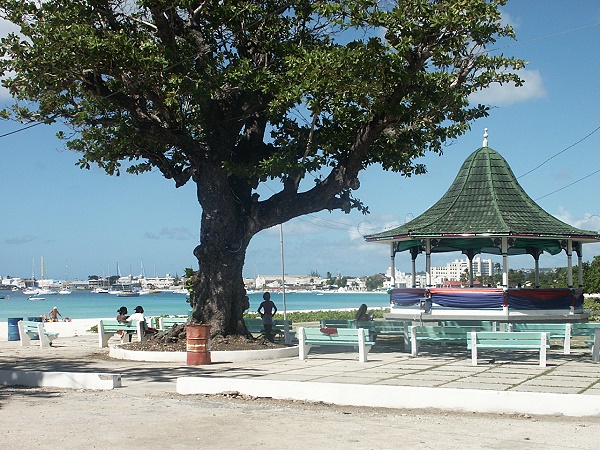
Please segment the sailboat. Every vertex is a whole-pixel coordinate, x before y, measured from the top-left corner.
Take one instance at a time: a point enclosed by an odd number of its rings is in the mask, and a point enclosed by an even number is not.
[[[27,288],[27,287],[23,290],[23,294],[28,295],[33,295],[38,294],[39,289],[35,287],[35,258],[32,258],[32,286]]]
[[[144,281],[146,287],[143,288],[138,291],[140,295],[155,294],[163,292],[159,289],[156,289],[157,280],[156,271],[156,265],[154,268],[154,283],[153,287],[148,287],[148,283],[145,274],[143,263],[142,259],[141,262],[141,277]]]
[[[54,290],[50,289],[44,287],[44,278],[45,272],[44,259],[42,255],[41,260],[41,285],[39,290],[38,288],[38,293],[35,295],[54,295],[58,294],[58,292]]]
[[[34,267],[35,261],[33,258],[32,267],[32,277],[33,283],[32,287],[23,290],[23,294],[30,295],[29,300],[45,300],[41,295],[52,295],[58,292],[50,289],[44,288],[44,260],[41,256],[41,283],[40,287],[35,287],[35,274]]]
[[[72,293],[72,291],[65,286],[63,284],[63,287],[57,292],[61,295],[67,295]],[[67,283],[68,277],[68,267],[65,260],[65,283]]]

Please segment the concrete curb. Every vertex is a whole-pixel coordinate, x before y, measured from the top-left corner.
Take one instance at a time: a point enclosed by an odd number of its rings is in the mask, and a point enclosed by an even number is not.
[[[488,413],[509,413],[547,415],[560,415],[581,417],[588,416],[600,416],[600,403],[597,397],[581,395],[461,389],[395,386],[344,384],[268,380],[234,379],[210,377],[178,377],[177,382],[177,393],[185,395],[192,394],[217,394],[230,391],[234,391],[250,396],[313,402],[323,402],[341,405],[409,409],[431,408],[460,411]]]
[[[121,374],[95,373],[54,372],[15,370],[0,370],[0,384],[5,385],[19,385],[33,387],[54,387],[80,389],[105,390],[109,390],[117,387],[121,387]]]
[[[235,351],[211,351],[211,361],[215,363],[226,362],[236,362],[258,360],[267,360],[294,357],[298,357],[299,353],[299,346],[260,350],[251,350],[245,351],[241,350]],[[169,362],[186,363],[187,352],[159,352],[127,350],[120,347],[120,345],[114,345],[110,347],[109,356],[116,359],[153,362]]]

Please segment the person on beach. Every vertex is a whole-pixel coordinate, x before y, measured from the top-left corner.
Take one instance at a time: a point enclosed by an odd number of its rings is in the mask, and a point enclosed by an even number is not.
[[[277,308],[275,304],[270,300],[270,293],[266,291],[263,295],[263,302],[261,302],[257,311],[261,316],[266,338],[270,341],[273,341],[272,328],[272,321],[273,315],[277,313]]]
[[[63,318],[56,306],[48,313],[48,321],[51,322],[58,322],[58,317],[59,315],[61,319]]]
[[[366,321],[373,320],[373,313],[368,314],[367,311],[368,307],[365,303],[361,304],[355,316],[355,320],[360,322],[362,321]]]

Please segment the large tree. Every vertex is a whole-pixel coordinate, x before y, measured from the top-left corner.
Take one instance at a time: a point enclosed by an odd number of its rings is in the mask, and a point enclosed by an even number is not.
[[[506,0],[252,0],[1,0],[0,15],[20,27],[20,32],[1,39],[0,75],[17,103],[3,115],[23,121],[66,122],[75,132],[61,135],[69,148],[81,154],[80,167],[99,166],[112,176],[123,170],[137,174],[157,168],[178,187],[193,181],[202,212],[200,244],[194,251],[199,263],[191,298],[194,319],[213,325],[213,334],[245,334],[242,314],[245,306],[242,273],[246,250],[255,233],[302,215],[323,210],[367,209],[351,192],[359,188],[359,171],[376,164],[406,176],[425,172],[425,168],[413,160],[428,151],[441,153],[444,144],[467,131],[472,121],[488,114],[485,106],[468,104],[469,95],[494,83],[521,82],[514,72],[523,61],[487,52],[498,38],[513,37],[512,29],[501,24],[499,9]],[[278,179],[281,188],[268,198],[261,198],[256,191],[261,183]]]

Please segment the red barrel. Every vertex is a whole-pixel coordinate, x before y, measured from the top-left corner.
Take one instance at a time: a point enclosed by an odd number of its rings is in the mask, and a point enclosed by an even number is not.
[[[187,352],[187,365],[196,365],[211,364],[210,345],[210,325],[199,325],[191,324],[186,326]]]

